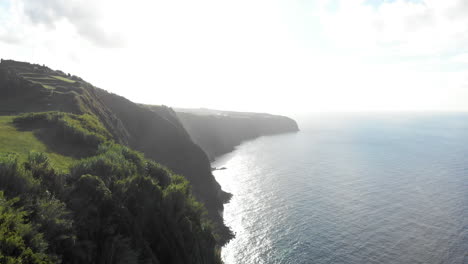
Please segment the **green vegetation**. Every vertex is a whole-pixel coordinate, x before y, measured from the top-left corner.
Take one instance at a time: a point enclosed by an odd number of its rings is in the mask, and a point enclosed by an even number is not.
[[[40,84],[45,88],[48,89],[52,89],[52,90],[56,88],[57,87],[55,86],[60,84],[60,82],[64,82],[70,84],[72,84],[76,82],[76,81],[68,79],[68,78],[56,75],[37,74],[35,73],[20,73],[20,75],[29,81],[33,83]]]
[[[21,76],[31,81],[37,81],[35,82],[46,81],[52,81],[57,80],[69,83],[75,83],[76,81],[68,79],[68,78],[62,76],[56,75],[39,74],[35,73],[20,73]]]
[[[52,163],[60,170],[67,170],[74,160],[74,158],[65,156],[54,152],[45,144],[36,137],[32,131],[19,131],[14,125],[12,120],[16,117],[8,116],[0,116],[0,153],[17,153],[19,160],[23,162],[27,160],[28,155],[30,151],[37,151],[47,153]]]
[[[51,85],[44,84],[40,81],[30,80],[29,81],[33,83],[39,84],[46,89],[52,90],[56,89],[55,87]]]
[[[193,263],[221,263],[212,225],[207,221],[205,207],[192,196],[189,183],[181,176],[175,174],[159,164],[144,158],[143,154],[114,143],[111,136],[94,115],[80,115],[58,112],[40,112],[0,118],[0,193],[0,217],[0,237],[5,236],[5,241],[0,238],[0,263]],[[78,160],[50,152],[50,156],[42,152],[49,149],[47,138],[43,137],[44,133],[52,136],[55,140],[76,148],[92,148],[92,154]],[[56,165],[61,161],[69,167],[68,171]]]
[[[50,76],[44,75],[34,75],[30,76],[30,75],[23,74],[22,76],[27,79],[30,80],[53,80],[55,79],[48,77]]]
[[[71,176],[63,175],[56,171],[45,154],[32,151],[25,163],[19,162],[17,156],[12,154],[0,156],[0,189],[5,191],[5,198],[0,194],[0,237],[3,232],[5,241],[0,238],[0,256],[11,261],[1,263],[50,263],[54,262],[93,263],[221,263],[210,223],[204,221],[205,208],[192,197],[188,182],[181,176],[175,175],[160,165],[145,159],[142,154],[116,144],[108,143],[99,146],[98,155],[78,161],[71,169]]]
[[[70,83],[75,83],[75,81],[73,80],[71,80],[67,78],[61,76],[53,75],[54,76],[50,76],[52,77],[59,80]]]
[[[55,87],[50,85],[42,84],[43,87],[47,89],[52,90],[57,89]]]
[[[18,126],[24,128],[46,128],[53,129],[55,138],[57,137],[69,143],[76,144],[82,147],[87,146],[93,149],[96,149],[98,145],[112,138],[111,134],[109,133],[95,116],[87,114],[81,115],[59,112],[40,112],[36,113],[29,113],[18,116],[12,121]]]
[[[38,232],[37,228],[33,225],[27,223],[28,213],[20,207],[16,209],[15,205],[19,200],[18,198],[9,200],[5,199],[3,192],[0,192],[0,263],[53,263],[50,258],[45,252],[47,245],[46,241],[44,241],[42,234]]]
[[[65,74],[40,65],[4,60],[0,64],[0,191],[5,192],[1,220],[10,213],[19,215],[14,221],[18,226],[8,225],[6,231],[19,244],[14,254],[0,245],[1,263],[220,263],[219,246],[227,242],[232,236],[219,214],[226,196],[211,174],[209,162],[201,149],[192,142],[171,108],[163,107],[149,110],[119,96],[95,87],[76,76],[67,78]],[[153,161],[160,162],[191,180],[191,186],[185,179]],[[154,161],[146,160],[143,155],[121,145],[129,146],[142,152]],[[36,260],[26,259],[31,253]],[[205,219],[212,219],[214,227]],[[204,208],[208,208],[208,217]],[[11,257],[7,261],[3,256]]]

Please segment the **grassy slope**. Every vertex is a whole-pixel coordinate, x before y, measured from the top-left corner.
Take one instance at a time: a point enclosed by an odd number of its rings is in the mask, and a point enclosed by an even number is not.
[[[70,84],[74,84],[76,81],[60,76],[56,75],[41,74],[31,73],[24,73],[20,75],[31,82],[39,84],[41,84],[44,88],[49,89],[56,89],[56,86],[59,85]]]
[[[12,116],[0,116],[0,152],[13,152],[19,154],[20,161],[26,161],[29,151],[37,151],[47,153],[55,167],[61,170],[68,170],[69,166],[74,162],[73,158],[61,155],[51,151],[47,146],[36,137],[32,131],[20,131],[13,125],[12,120],[16,117]]]
[[[55,76],[50,76],[52,77],[59,80],[70,83],[75,83],[75,81],[73,80],[71,80],[67,78],[59,76],[53,75]]]

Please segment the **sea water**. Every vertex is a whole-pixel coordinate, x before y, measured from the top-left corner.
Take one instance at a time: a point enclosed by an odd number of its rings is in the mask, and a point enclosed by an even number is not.
[[[223,189],[233,194],[232,200],[225,205],[224,216],[226,223],[237,236],[222,249],[222,257],[226,264],[273,263],[355,263],[468,263],[468,114],[452,113],[436,113],[414,114],[396,113],[391,114],[341,114],[316,115],[298,119],[301,132],[272,136],[267,136],[243,143],[233,152],[218,158],[212,166],[228,168],[213,172]]]

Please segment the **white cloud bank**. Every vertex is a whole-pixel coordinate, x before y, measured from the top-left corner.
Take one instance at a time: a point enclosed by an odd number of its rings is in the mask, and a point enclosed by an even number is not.
[[[249,0],[227,1],[215,0],[183,1],[39,0],[6,0],[7,5],[0,5],[0,56],[44,64],[76,74],[100,87],[125,96],[137,102],[189,107],[205,107],[282,113],[320,111],[438,110],[468,110],[468,3],[462,0],[393,1],[323,0],[312,2],[281,0]]]

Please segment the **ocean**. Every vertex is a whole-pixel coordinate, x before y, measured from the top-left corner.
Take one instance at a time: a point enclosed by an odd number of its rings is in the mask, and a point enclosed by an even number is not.
[[[352,264],[375,263],[468,263],[468,114],[458,113],[389,113],[385,114],[319,114],[297,119],[301,132],[263,137],[243,143],[234,151],[218,158],[212,166],[228,168],[213,172],[224,190],[233,194],[231,201],[225,205],[224,216],[226,223],[237,236],[222,249],[222,257],[226,264],[275,263],[343,263]]]

